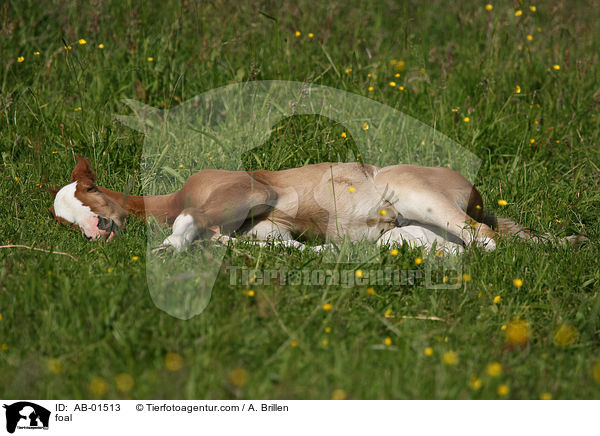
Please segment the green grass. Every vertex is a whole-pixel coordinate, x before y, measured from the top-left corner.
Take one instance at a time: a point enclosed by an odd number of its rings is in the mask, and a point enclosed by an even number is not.
[[[510,4],[498,3],[488,13],[482,4],[440,1],[426,7],[413,2],[287,3],[281,8],[270,2],[170,2],[155,8],[150,2],[47,2],[45,6],[23,0],[0,5],[0,236],[1,245],[22,244],[71,253],[75,258],[17,248],[0,248],[0,396],[7,398],[330,398],[334,390],[343,389],[349,398],[498,398],[497,387],[505,383],[511,390],[504,398],[537,398],[545,391],[557,398],[600,398],[600,374],[594,379],[593,366],[600,361],[599,143],[599,12],[594,2],[537,2],[535,13],[524,3],[519,18]],[[112,243],[88,243],[77,233],[53,221],[47,209],[53,202],[44,189],[68,183],[76,152],[91,158],[101,186],[141,193],[140,166],[144,136],[120,124],[112,114],[130,114],[122,99],[136,99],[158,108],[171,108],[209,89],[251,79],[311,81],[373,98],[434,127],[483,160],[476,183],[491,209],[541,231],[561,236],[585,231],[591,242],[579,249],[553,248],[506,240],[492,254],[476,249],[464,255],[465,272],[472,278],[456,291],[434,291],[418,286],[378,286],[372,296],[365,287],[273,285],[230,286],[226,265],[258,268],[322,269],[321,256],[289,250],[238,246],[227,254],[208,307],[201,315],[183,322],[155,308],[146,285],[146,225],[133,219],[124,233]],[[265,146],[244,156],[246,167],[280,169],[338,158],[355,145],[339,136],[344,127],[319,117],[285,119]],[[528,320],[532,336],[525,347],[506,347],[504,326],[514,317]],[[412,265],[419,251],[403,249],[397,257],[382,251],[382,264],[400,268]],[[557,327],[565,323],[577,330],[576,341],[561,347],[552,340]],[[114,377],[125,372],[136,382],[129,392],[119,392]],[[183,357],[183,367],[175,372],[164,368],[167,352]],[[247,385],[234,386],[229,373],[239,367],[248,372]],[[486,375],[486,364],[500,361],[504,371],[498,378]],[[450,350],[459,354],[457,365],[444,365],[442,356]],[[182,177],[209,163],[187,163]],[[406,62],[398,79],[391,59]],[[469,387],[472,375],[483,381],[480,390]],[[517,276],[525,283],[520,289],[511,284]],[[495,204],[500,197],[510,203],[503,209]],[[425,357],[424,348],[433,347],[434,355]],[[324,302],[334,305],[331,311],[322,310]],[[63,49],[62,37],[73,49]],[[390,308],[394,317],[382,316]]]

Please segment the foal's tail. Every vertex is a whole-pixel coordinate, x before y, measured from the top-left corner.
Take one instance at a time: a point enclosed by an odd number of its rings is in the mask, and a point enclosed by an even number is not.
[[[588,240],[588,238],[580,234],[559,238],[553,236],[547,233],[540,235],[534,235],[531,229],[525,227],[510,219],[501,217],[497,217],[491,214],[485,213],[480,221],[489,226],[501,236],[514,236],[540,244],[541,243],[550,243],[555,246],[564,245],[568,245],[573,246]]]

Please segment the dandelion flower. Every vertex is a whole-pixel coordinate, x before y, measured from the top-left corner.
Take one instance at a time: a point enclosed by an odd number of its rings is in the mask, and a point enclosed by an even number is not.
[[[548,392],[544,392],[540,394],[540,400],[552,400],[552,394]]]
[[[24,62],[25,58],[22,56],[21,56],[17,58],[17,61],[20,63]]]
[[[104,44],[100,43],[98,46],[98,48],[102,50],[103,49],[105,48]]]
[[[533,138],[531,138],[530,141],[531,144],[535,143],[535,139]]]
[[[457,364],[459,360],[458,354],[456,352],[452,351],[447,351],[449,352],[444,353],[442,357],[443,363],[450,366],[453,366]]]
[[[327,339],[323,339],[321,343],[323,345],[321,346],[327,347],[329,344],[329,340]]]
[[[491,4],[486,4],[485,7],[486,11],[492,11],[493,9],[493,5]]]
[[[364,272],[361,270],[359,269],[355,271],[355,277],[360,278],[362,278],[364,276]]]
[[[85,39],[82,38],[78,40],[78,42],[80,45],[84,45],[88,43],[87,42]]]
[[[149,62],[153,62],[154,60],[154,58],[152,57],[148,57],[147,60]]]
[[[300,37],[301,35],[301,33],[298,29],[295,33],[296,38],[297,37]]]
[[[81,107],[77,107],[73,110],[76,112],[80,111],[83,109]]]
[[[379,213],[381,216],[385,216],[387,215],[387,211],[384,209],[380,209]]]
[[[526,38],[528,41],[532,41],[533,40],[533,36],[530,34],[529,33],[526,37]]]
[[[308,37],[310,38],[314,38],[314,33],[308,33]]]
[[[472,278],[470,274],[465,273],[465,274],[462,275],[462,280],[465,282],[470,282]]]
[[[509,387],[507,385],[503,384],[503,385],[498,386],[497,390],[497,394],[500,396],[507,396],[510,391]]]
[[[530,9],[531,12],[536,12],[537,8],[535,7],[537,6],[531,5],[529,9]]]
[[[365,131],[369,129],[369,124],[365,122],[362,127]]]
[[[518,85],[516,85],[515,88],[515,93],[519,94],[520,92],[521,94],[521,87]]]
[[[138,261],[139,259],[139,257],[137,256],[132,256],[131,260],[134,262]]]
[[[403,91],[405,89],[404,86],[399,86],[398,90],[399,89],[401,91]]]
[[[164,362],[165,367],[168,371],[175,372],[180,370],[183,368],[184,362],[183,357],[176,353],[170,352],[165,355]]]
[[[325,326],[325,331],[327,334],[331,333],[331,327],[327,326],[326,328]]]
[[[55,358],[49,358],[47,362],[47,368],[50,373],[57,375],[61,373],[62,371],[62,365],[61,361]]]
[[[392,339],[390,337],[386,337],[384,341],[384,344],[389,347],[390,346],[392,345]]]
[[[530,329],[529,325],[525,320],[516,319],[509,322],[505,331],[506,338],[506,342],[510,345],[515,345],[522,346],[526,345],[529,339],[530,335]]]
[[[345,68],[345,73],[348,74],[350,74],[352,72],[352,68],[347,68],[346,70]]]
[[[507,325],[505,324],[504,323],[501,327],[501,330],[504,331],[507,329]]]
[[[470,118],[468,117],[466,117],[462,120],[466,123],[469,123],[470,122]]]
[[[123,393],[129,392],[134,386],[134,381],[133,377],[125,373],[120,373],[115,378],[115,383],[117,390]]]
[[[248,381],[248,373],[245,369],[241,368],[237,368],[230,371],[228,378],[232,385],[238,387],[243,387],[247,385]]]
[[[368,287],[366,291],[368,295],[375,295],[376,293],[375,289],[372,287]]]
[[[341,137],[343,138],[347,138],[347,135],[345,131],[341,133]]]
[[[332,304],[328,303],[324,303],[326,304],[323,304],[322,309],[326,311],[328,311],[332,310],[333,307]]]
[[[513,285],[516,287],[522,287],[523,285],[523,280],[519,278],[515,278],[513,281]]]
[[[507,206],[508,202],[507,201],[503,199],[499,199],[497,202],[498,205],[502,207],[503,207]]]
[[[394,249],[390,250],[391,257],[392,256],[396,256],[400,253],[399,252],[397,249]]]
[[[401,77],[401,74],[400,73],[397,73],[393,76],[397,78]]]
[[[332,392],[331,396],[331,400],[344,400],[348,397],[347,396],[346,392],[342,389],[336,389]]]
[[[291,342],[290,340],[290,345],[293,349],[294,348],[298,346],[298,342],[296,340],[292,340]]]
[[[8,345],[6,343],[2,343],[0,346],[0,350],[5,351],[8,349]]]
[[[439,258],[442,258],[444,255],[443,251],[439,250],[436,250],[435,255],[436,256]]]
[[[432,347],[426,347],[424,350],[424,352],[425,356],[429,357],[433,355],[434,353],[434,351]]]
[[[600,360],[599,362],[595,362],[592,366],[592,377],[595,382],[600,383]]]
[[[474,390],[479,390],[482,386],[482,380],[475,375],[474,374],[470,376],[469,386]]]
[[[515,12],[515,16],[517,16],[517,17],[522,15],[522,10],[518,10],[516,11]]]
[[[495,296],[493,300],[494,305],[495,304],[499,304],[501,300],[501,298],[498,294],[498,296]]]
[[[373,86],[369,86],[368,89],[369,92],[371,92],[375,89],[374,88]]]
[[[492,362],[487,365],[486,369],[486,373],[490,376],[492,377],[496,377],[502,374],[503,370],[501,364],[497,362]]]
[[[105,396],[108,391],[108,385],[105,380],[99,377],[94,377],[90,382],[88,387],[90,391],[94,396],[100,397]]]
[[[556,64],[554,66],[553,64],[553,69],[556,70],[560,70],[561,66],[560,68],[560,65]]]
[[[561,323],[553,335],[553,342],[558,346],[564,347],[573,344],[577,340],[578,336],[578,332],[576,328],[566,323]]]
[[[385,313],[384,316],[386,318],[392,318],[393,316],[393,312],[391,308],[388,308]]]
[[[458,108],[453,108],[450,110],[454,113],[457,113],[458,112]]]
[[[396,86],[396,82],[392,81],[390,81],[389,84],[389,86],[394,87]]]
[[[39,56],[41,54],[39,53],[41,52],[37,51],[33,53],[35,57],[36,56]]]
[[[418,257],[414,259],[414,263],[417,265],[418,265],[422,264],[423,260],[421,257]]]
[[[255,295],[255,291],[254,290],[250,290],[247,292],[247,296],[252,297]]]
[[[352,187],[348,187],[348,191],[349,193],[353,193],[357,190],[355,188],[351,186]]]

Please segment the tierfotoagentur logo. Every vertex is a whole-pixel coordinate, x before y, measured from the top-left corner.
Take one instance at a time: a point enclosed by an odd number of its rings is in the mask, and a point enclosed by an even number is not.
[[[145,134],[141,171],[143,195],[167,194],[179,190],[186,180],[175,169],[183,162],[193,163],[195,171],[210,168],[228,170],[245,171],[241,156],[267,142],[278,122],[290,117],[300,115],[320,115],[342,125],[355,144],[357,151],[348,153],[343,162],[361,162],[379,167],[401,164],[452,168],[473,182],[481,163],[479,159],[443,134],[394,108],[359,95],[317,84],[286,81],[257,81],[230,85],[203,93],[170,110],[160,110],[129,99],[126,103],[134,113],[129,116],[115,116],[124,124]],[[209,303],[213,286],[222,266],[226,246],[207,240],[194,244],[193,249],[178,253],[154,252],[169,233],[150,221],[147,236],[147,277],[149,290],[155,305],[177,318],[188,319],[201,313]],[[282,270],[254,271],[254,282],[275,276],[278,283],[298,283],[305,285],[360,286],[362,278],[344,271],[355,271],[347,264],[368,266],[367,280],[393,285],[417,283],[429,289],[454,289],[461,285],[447,277],[461,277],[461,258],[452,254],[436,257],[416,271],[408,267],[395,271],[381,266],[380,247],[375,244],[361,243],[359,249],[342,237],[321,252],[323,268],[289,273]],[[230,285],[243,285],[244,270],[229,269]],[[393,203],[396,192],[375,190],[371,193]],[[298,194],[290,192],[285,195],[291,199],[286,213],[292,220],[295,212],[293,200]],[[241,225],[246,216],[234,217],[228,221]],[[338,224],[336,216],[329,216],[329,226],[335,228]],[[333,198],[338,197],[336,186],[331,186]],[[316,204],[324,197],[321,192],[315,199]],[[330,177],[334,179],[333,168]]]
[[[25,401],[21,401],[8,405],[4,404],[6,419],[6,430],[10,433],[14,433],[16,429],[49,429],[49,421],[51,412],[45,408],[34,403]]]

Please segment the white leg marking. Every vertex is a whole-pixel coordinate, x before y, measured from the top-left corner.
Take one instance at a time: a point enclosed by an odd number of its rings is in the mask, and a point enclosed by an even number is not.
[[[461,254],[464,250],[462,246],[445,239],[427,228],[415,225],[409,225],[411,226],[397,227],[383,234],[377,241],[377,245],[390,245],[395,244],[402,245],[406,244],[412,248],[422,248],[426,251],[430,251],[436,242],[436,249],[445,252],[453,254]]]
[[[185,215],[181,214],[176,219],[173,225],[173,232],[162,244],[166,246],[172,246],[178,251],[182,250],[190,243],[194,240],[197,235],[198,230],[191,215]]]

